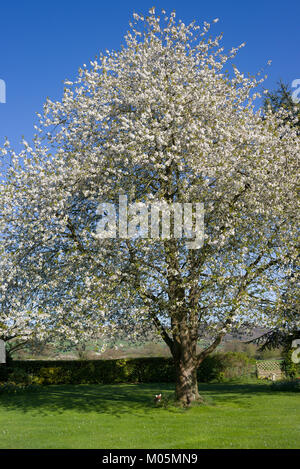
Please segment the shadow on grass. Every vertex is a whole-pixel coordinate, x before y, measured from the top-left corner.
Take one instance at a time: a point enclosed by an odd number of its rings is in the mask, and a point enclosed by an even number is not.
[[[34,412],[45,415],[54,412],[61,413],[67,411],[104,413],[120,417],[124,414],[133,414],[141,416],[146,413],[152,413],[155,418],[155,411],[161,411],[154,405],[154,395],[161,392],[166,397],[172,396],[174,387],[170,384],[145,384],[131,385],[127,384],[113,385],[73,385],[45,386],[35,392],[25,392],[20,394],[0,396],[0,407],[10,410],[18,410],[24,412]],[[232,403],[247,407],[251,405],[251,397],[260,394],[272,395],[269,384],[233,384],[199,384],[199,390],[207,400],[208,405],[216,405],[226,403]],[[181,408],[169,407],[167,412],[182,412]]]
[[[238,405],[242,407],[251,407],[251,398],[257,397],[258,395],[268,397],[274,393],[271,388],[270,382],[264,382],[244,383],[232,381],[228,383],[212,384],[199,384],[199,391],[205,398],[208,397],[208,404],[217,405],[231,404]]]
[[[73,411],[85,413],[89,412],[106,413],[111,415],[120,416],[125,413],[138,414],[159,410],[154,403],[154,395],[163,391],[165,395],[172,395],[172,386],[165,385],[129,385],[122,384],[118,385],[59,385],[43,386],[38,390],[34,392],[25,392],[13,395],[7,394],[0,395],[0,407],[10,410],[18,410],[24,412],[35,412],[46,415],[47,413],[57,412]]]

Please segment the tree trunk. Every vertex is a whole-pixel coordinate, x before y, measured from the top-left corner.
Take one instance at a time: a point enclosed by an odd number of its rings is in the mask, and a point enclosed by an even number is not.
[[[175,390],[176,398],[182,405],[186,406],[190,406],[192,402],[199,401],[203,401],[199,394],[198,388],[197,377],[197,367],[194,365],[192,360],[185,362],[182,360],[175,360],[176,380],[176,385]]]
[[[199,393],[197,377],[197,367],[195,367],[193,373],[192,377],[193,381],[193,386],[194,390],[193,393],[195,397],[194,400],[197,401],[203,401],[203,400]]]

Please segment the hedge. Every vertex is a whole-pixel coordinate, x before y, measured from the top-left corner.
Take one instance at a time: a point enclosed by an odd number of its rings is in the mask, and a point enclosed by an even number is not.
[[[18,383],[29,382],[35,384],[102,384],[175,382],[175,371],[172,358],[157,357],[144,358],[108,360],[48,361],[14,361],[7,366],[0,367],[0,381],[8,381]],[[252,360],[242,353],[230,352],[223,354],[215,354],[206,358],[198,369],[198,382],[222,381],[227,378],[249,376],[253,371],[253,365]]]
[[[292,360],[292,355],[294,351],[294,349],[288,349],[290,350],[285,350],[283,354],[283,359],[282,368],[286,376],[293,379],[297,377],[300,377],[300,363],[294,363]]]

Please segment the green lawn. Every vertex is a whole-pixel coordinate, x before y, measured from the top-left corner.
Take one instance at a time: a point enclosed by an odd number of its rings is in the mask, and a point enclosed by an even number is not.
[[[201,392],[206,398],[207,404],[187,410],[172,407],[165,409],[154,406],[153,399],[155,393],[162,392],[163,396],[171,396],[173,387],[167,384],[155,385],[117,385],[103,386],[99,385],[53,386],[44,387],[38,392],[15,395],[0,395],[0,448],[104,448],[108,449],[139,448],[189,449],[204,448],[300,448],[300,393],[271,391],[268,384],[254,384],[214,384],[200,385]]]

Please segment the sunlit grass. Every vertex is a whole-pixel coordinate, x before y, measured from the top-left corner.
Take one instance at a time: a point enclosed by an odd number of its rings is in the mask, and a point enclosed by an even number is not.
[[[206,405],[185,410],[172,406],[166,407],[156,407],[153,401],[155,393],[162,392],[164,398],[170,398],[173,392],[172,386],[167,384],[147,385],[111,385],[47,386],[34,393],[0,396],[0,448],[150,448],[180,449],[213,448],[300,448],[300,393],[272,391],[268,384],[247,383],[249,384],[218,384],[200,385],[201,394],[206,398]]]

